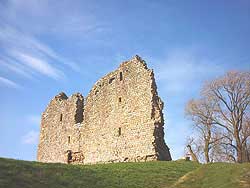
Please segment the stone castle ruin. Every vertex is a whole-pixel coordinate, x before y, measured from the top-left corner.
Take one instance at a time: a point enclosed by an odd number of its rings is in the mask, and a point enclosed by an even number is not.
[[[40,138],[37,159],[42,162],[54,162],[78,164],[87,164],[117,162],[147,161],[162,160],[171,160],[169,149],[165,143],[164,138],[164,134],[163,103],[157,93],[157,89],[154,77],[153,71],[147,68],[146,64],[139,56],[135,56],[134,58],[121,64],[118,69],[108,74],[96,82],[86,98],[79,93],[74,94],[68,98],[63,92],[53,98],[42,115],[41,123]]]

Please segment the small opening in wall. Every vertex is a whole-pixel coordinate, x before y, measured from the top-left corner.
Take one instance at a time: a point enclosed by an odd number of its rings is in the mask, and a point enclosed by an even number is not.
[[[67,150],[67,163],[70,163],[72,159],[72,151],[71,150]]]
[[[68,136],[68,143],[69,145],[71,141],[71,137],[69,136]]]
[[[121,136],[121,127],[119,127],[118,134],[118,136]]]
[[[122,100],[120,96],[119,98],[119,102],[122,102]]]
[[[95,93],[96,96],[99,92],[99,90],[96,90]]]
[[[113,77],[109,79],[109,84],[110,84],[116,79]]]
[[[123,75],[121,71],[120,73],[120,81],[124,80],[123,79]]]
[[[63,115],[64,114],[60,114],[60,121],[62,121]]]

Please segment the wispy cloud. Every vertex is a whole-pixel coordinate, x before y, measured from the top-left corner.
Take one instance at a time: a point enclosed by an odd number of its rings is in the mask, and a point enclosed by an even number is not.
[[[27,124],[32,126],[30,127],[34,127],[24,135],[22,136],[21,141],[24,144],[37,144],[39,139],[39,133],[38,128],[39,130],[38,126],[39,128],[41,118],[40,115],[35,114],[31,114],[31,115],[26,116],[24,120],[26,123]]]
[[[51,4],[49,0],[40,1],[38,0],[11,0],[0,4],[0,56],[0,72],[11,72],[27,78],[32,79],[39,77],[41,75],[57,80],[65,79],[67,75],[66,70],[74,71],[80,73],[80,66],[71,59],[61,54],[46,41],[59,45],[53,41],[68,41],[65,39],[74,40],[75,44],[80,45],[91,39],[91,42],[105,38],[103,37],[95,37],[104,34],[103,30],[107,30],[111,27],[106,23],[97,21],[92,11],[87,10],[83,11],[82,7],[78,6],[82,4],[81,1],[76,1],[72,3],[65,1],[58,3]],[[47,39],[53,38],[53,40],[48,40],[44,41],[45,37]]]
[[[23,64],[21,64],[12,59],[0,56],[0,65],[3,69],[10,70],[10,71],[27,78],[30,79],[34,77],[28,72],[28,71]]]
[[[225,71],[223,65],[222,65],[215,61],[211,61],[210,59],[203,57],[195,51],[186,49],[180,49],[178,50],[174,50],[169,53],[162,59],[157,59],[153,60],[154,66],[156,70],[156,79],[161,83],[168,83],[163,85],[168,92],[172,92],[181,94],[181,92],[186,90],[189,88],[194,87],[198,85],[205,80],[210,78],[215,75],[221,74]]]
[[[67,1],[60,1],[60,3],[52,3],[48,0],[12,0],[7,2],[2,13],[6,19],[7,19],[11,22],[15,22],[18,27],[27,29],[28,28],[30,32],[38,34],[45,33],[48,35],[52,35],[57,38],[58,36],[66,38],[68,37],[72,38],[76,38],[78,40],[84,38],[89,37],[96,34],[101,33],[105,30],[111,28],[105,23],[99,22],[95,17],[92,8],[86,8],[82,7],[82,0],[75,0],[74,3]],[[21,22],[16,23],[16,16],[19,15],[19,21]],[[83,4],[89,7],[87,2]],[[32,17],[32,19],[28,18]]]
[[[27,119],[27,122],[33,125],[38,126],[40,125],[41,117],[41,115],[33,115],[35,114],[27,116],[26,121]]]
[[[2,49],[0,52],[0,66],[2,69],[6,69],[12,72],[25,77],[26,78],[33,78],[34,75],[44,75],[53,79],[60,80],[65,78],[65,73],[62,71],[70,67],[71,70],[78,71],[79,69],[77,64],[66,60],[64,57],[62,57],[49,47],[43,43],[39,41],[34,37],[26,33],[26,34],[7,24],[0,23],[0,41]]]
[[[38,143],[39,136],[39,132],[37,131],[32,130],[30,131],[22,137],[22,143],[25,144],[34,144]]]
[[[30,55],[18,52],[14,52],[13,55],[16,58],[24,64],[37,72],[38,72],[49,77],[56,79],[62,78],[64,74],[63,73],[63,72],[57,69],[51,65],[47,62],[40,58],[35,57]]]
[[[29,34],[22,32],[11,26],[7,24],[1,24],[0,27],[1,27],[0,34],[0,41],[6,49],[7,48],[11,48],[17,50],[27,51],[32,54],[38,56],[43,56],[48,58],[52,60],[55,60],[71,68],[76,71],[78,70],[78,66],[75,62],[70,61],[59,55],[52,49],[48,46],[37,39],[33,36]]]
[[[12,88],[16,88],[17,89],[22,87],[16,83],[15,82],[8,79],[0,76],[0,86],[3,85],[1,86],[6,86]]]

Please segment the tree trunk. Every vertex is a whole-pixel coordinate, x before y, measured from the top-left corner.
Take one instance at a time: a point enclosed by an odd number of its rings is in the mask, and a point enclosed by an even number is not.
[[[193,151],[191,147],[191,145],[187,145],[187,149],[188,148],[193,161],[200,163],[199,162],[199,161],[196,155]]]
[[[239,134],[240,133],[236,130],[235,132],[234,130],[234,136],[236,141],[237,153],[237,161],[238,163],[242,163],[244,161],[242,160],[243,158],[242,145],[241,140]]]
[[[245,141],[242,145],[242,153],[243,157],[242,158],[242,162],[250,162],[248,149],[247,146],[246,142]]]
[[[204,152],[205,156],[206,163],[209,163],[210,161],[209,152],[209,148],[211,137],[211,126],[209,125],[206,126],[209,128],[207,136],[206,135],[204,136],[205,142]]]
[[[207,140],[206,139],[205,144],[204,151],[206,163],[209,163],[210,162],[209,153],[209,141]]]
[[[242,159],[242,150],[240,146],[237,146],[237,161],[238,163],[242,163],[243,162]]]

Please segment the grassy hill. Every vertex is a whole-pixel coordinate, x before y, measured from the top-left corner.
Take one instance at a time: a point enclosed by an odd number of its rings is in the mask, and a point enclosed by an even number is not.
[[[200,165],[196,163],[183,161],[161,162],[133,163],[97,164],[99,165],[75,165],[53,164],[46,164],[35,162],[22,161],[9,159],[0,158],[0,187],[16,187],[27,188],[31,187],[38,188],[42,187],[51,188],[63,187],[68,188],[79,188],[77,187],[96,188],[114,187],[141,188],[167,187],[194,188],[223,187],[227,188],[232,187],[250,187],[250,164],[232,164],[220,163],[205,165]]]
[[[218,163],[210,163],[212,164],[203,165],[199,168],[195,169],[197,170],[192,171],[181,178],[175,183],[173,187],[178,188],[232,188],[236,188],[240,187],[245,188],[250,188],[250,163],[246,164],[240,164]]]

